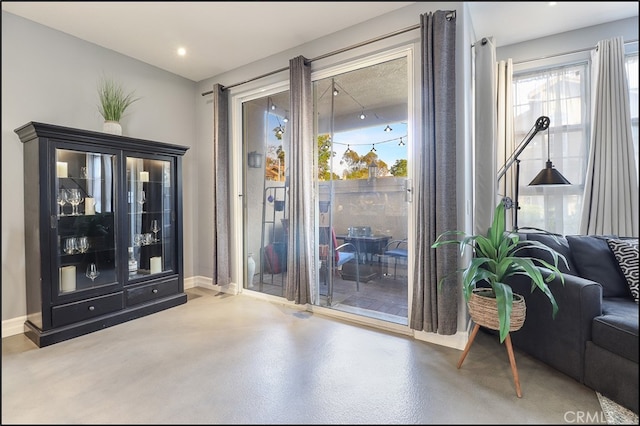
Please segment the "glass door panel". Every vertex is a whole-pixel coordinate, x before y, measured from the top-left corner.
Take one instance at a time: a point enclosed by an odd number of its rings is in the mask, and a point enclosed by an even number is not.
[[[289,91],[285,91],[248,101],[243,102],[243,128],[244,188],[244,217],[245,277],[243,287],[252,290],[283,297],[287,263],[288,213],[288,168],[286,162],[289,145],[288,119]]]
[[[173,180],[170,161],[133,157],[126,157],[127,176],[126,189],[128,193],[128,202],[127,206],[128,222],[127,237],[128,241],[127,266],[129,281],[174,270],[175,266],[175,254],[172,249],[174,245],[175,233],[173,222],[174,213],[173,208],[175,202],[171,187]]]
[[[317,190],[319,203],[317,259],[319,274],[317,299],[320,305],[361,315],[407,325],[408,307],[408,203],[407,196],[408,92],[407,57],[401,57],[314,81],[314,92],[318,167],[317,174]]]
[[[55,149],[56,162],[55,181],[54,187],[57,213],[57,234],[54,239],[57,243],[57,292],[58,296],[107,285],[117,284],[116,227],[115,213],[117,196],[114,180],[116,173],[116,156],[112,154],[104,154],[62,149]]]

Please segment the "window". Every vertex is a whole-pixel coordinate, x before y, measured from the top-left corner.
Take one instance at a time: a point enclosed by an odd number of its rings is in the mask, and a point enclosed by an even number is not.
[[[579,233],[584,178],[586,173],[590,122],[588,91],[589,83],[589,74],[588,63],[582,63],[557,67],[514,75],[514,125],[516,141],[522,140],[540,116],[547,116],[551,119],[548,132],[540,132],[523,152],[521,157],[519,226],[524,227],[535,227],[558,233],[571,234]],[[565,186],[528,186],[529,182],[545,167],[548,156],[554,165],[572,184]]]
[[[549,132],[540,132],[521,155],[520,194],[519,227],[534,227],[561,234],[579,234],[583,193],[587,165],[591,123],[590,94],[591,83],[588,60],[582,62],[521,72],[513,76],[514,100],[514,125],[516,142],[521,141],[533,126],[539,116],[548,116],[550,120]],[[625,62],[629,85],[632,131],[635,151],[636,173],[638,173],[638,52],[627,55]],[[557,170],[570,181],[572,185],[552,186],[528,186],[529,182],[545,167],[548,155]]]

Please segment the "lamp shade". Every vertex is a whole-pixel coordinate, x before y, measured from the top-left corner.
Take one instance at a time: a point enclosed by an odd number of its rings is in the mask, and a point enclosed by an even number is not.
[[[539,185],[570,185],[570,183],[558,170],[554,168],[551,161],[546,161],[546,167],[538,173],[534,179],[529,183],[530,186]]]

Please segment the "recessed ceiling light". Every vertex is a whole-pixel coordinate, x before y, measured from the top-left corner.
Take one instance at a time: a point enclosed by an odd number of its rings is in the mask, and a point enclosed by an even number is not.
[[[186,54],[186,49],[182,47],[181,47],[177,49],[177,54],[180,56],[185,56]]]

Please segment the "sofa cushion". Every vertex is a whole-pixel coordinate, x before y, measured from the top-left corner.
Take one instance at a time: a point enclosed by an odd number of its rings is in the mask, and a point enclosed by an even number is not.
[[[617,354],[637,363],[639,359],[639,341],[638,330],[639,332],[638,306],[633,300],[626,298],[610,298],[608,299],[603,299],[602,305],[603,309],[603,314],[594,318],[592,325],[592,341],[597,345],[607,350]]]
[[[640,294],[639,283],[639,258],[638,239],[608,239],[607,242],[616,259],[621,270],[626,279],[627,283],[636,303],[638,303]]]
[[[571,249],[574,264],[581,277],[599,283],[603,288],[603,297],[627,297],[631,298],[631,294],[625,278],[621,271],[615,258],[607,242],[607,238],[616,238],[612,236],[592,236],[581,235],[577,236],[566,236],[567,240]]]
[[[529,241],[537,241],[553,249],[564,256],[567,262],[567,266],[561,259],[558,259],[558,269],[563,273],[568,273],[574,275],[579,275],[573,263],[571,252],[567,239],[563,236],[548,234],[531,232],[526,234],[524,237],[520,234],[521,239],[525,239]],[[528,247],[522,254],[525,256],[543,260],[549,263],[553,264],[553,258],[551,254],[544,250],[534,247]],[[534,261],[537,265],[539,263]]]

